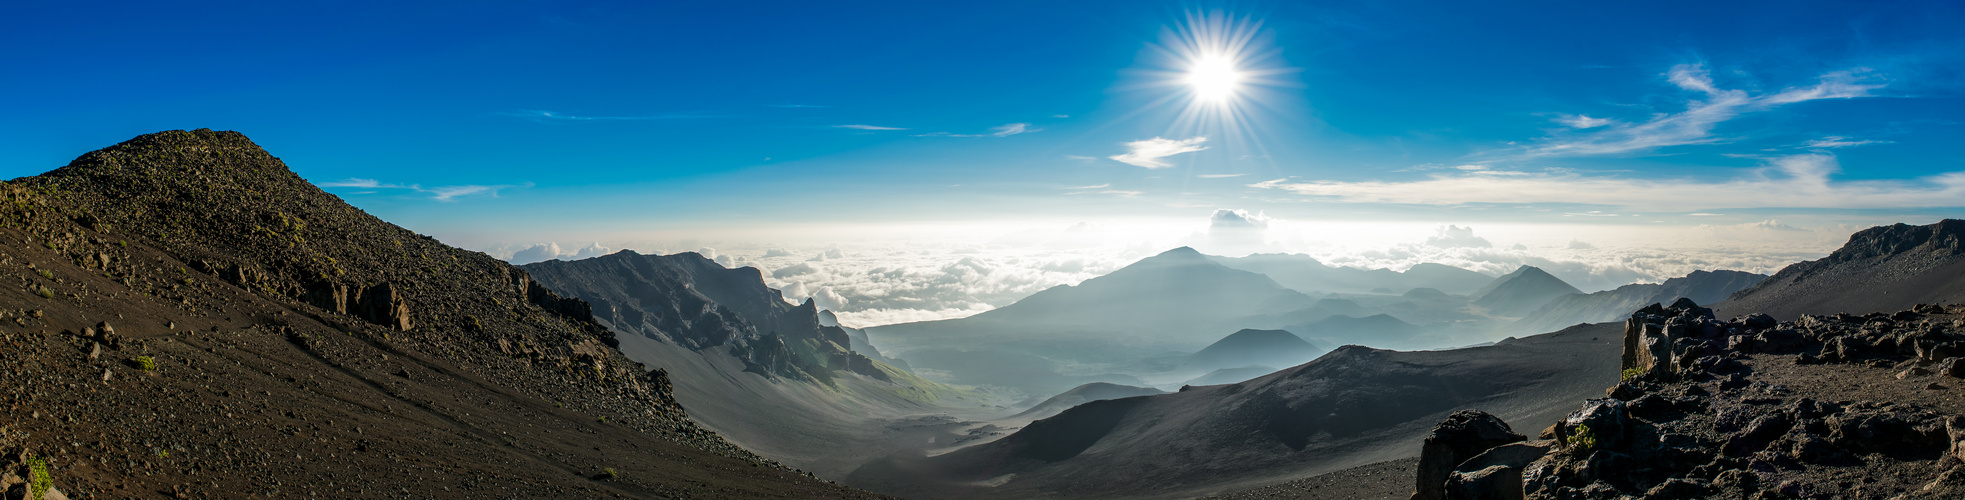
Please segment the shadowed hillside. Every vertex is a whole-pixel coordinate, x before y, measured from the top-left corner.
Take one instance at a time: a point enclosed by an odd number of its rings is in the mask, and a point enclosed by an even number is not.
[[[1714,306],[1715,310],[1731,315],[1759,312],[1787,321],[1804,314],[1863,313],[1902,311],[1920,303],[1965,303],[1965,220],[1947,219],[1923,227],[1903,224],[1875,227],[1855,233],[1845,245],[1823,259],[1790,265],[1774,275]]]

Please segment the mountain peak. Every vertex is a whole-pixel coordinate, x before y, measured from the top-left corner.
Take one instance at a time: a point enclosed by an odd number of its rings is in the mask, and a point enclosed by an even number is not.
[[[1156,255],[1154,258],[1167,258],[1172,259],[1189,258],[1197,259],[1205,257],[1200,252],[1188,246],[1184,246],[1168,250]]]

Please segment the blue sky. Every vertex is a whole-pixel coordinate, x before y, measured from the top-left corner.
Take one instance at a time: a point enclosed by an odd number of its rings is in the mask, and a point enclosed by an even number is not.
[[[12,2],[0,8],[0,176],[32,175],[142,132],[203,127],[243,131],[307,178],[380,217],[467,247],[489,249],[540,242],[679,240],[697,232],[766,245],[799,227],[806,239],[849,238],[856,227],[1146,219],[1206,221],[1223,208],[1283,221],[1500,224],[1709,226],[1779,221],[1805,229],[1939,218],[1965,204],[1965,99],[1965,15],[1955,2],[1533,2],[1001,2],[918,2],[444,2],[355,4],[343,2]],[[1231,102],[1192,115],[1183,37],[1210,25],[1244,36],[1247,48],[1234,64],[1245,79]],[[1209,125],[1226,110],[1238,117],[1233,127]]]

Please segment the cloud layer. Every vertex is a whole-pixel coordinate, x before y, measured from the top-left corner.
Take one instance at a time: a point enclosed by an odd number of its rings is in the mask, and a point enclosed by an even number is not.
[[[485,195],[496,198],[500,191],[508,189],[523,189],[532,187],[533,183],[498,185],[454,185],[425,188],[417,184],[399,184],[383,183],[375,179],[350,178],[345,180],[318,183],[317,185],[324,188],[353,188],[377,190],[404,190],[431,195],[431,199],[448,202],[459,198],[477,195]]]

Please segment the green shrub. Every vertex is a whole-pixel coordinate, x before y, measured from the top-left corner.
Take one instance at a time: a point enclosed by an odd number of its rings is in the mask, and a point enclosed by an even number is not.
[[[146,371],[156,371],[156,365],[154,359],[149,356],[137,356],[131,361],[140,369]]]
[[[51,271],[43,269],[38,271],[38,274],[45,279],[53,279],[54,275]]]
[[[610,479],[615,479],[619,477],[618,472],[613,468],[604,468],[601,474],[603,478]]]
[[[30,457],[27,462],[30,469],[29,487],[31,499],[38,500],[45,498],[46,493],[53,487],[47,463],[41,457]]]
[[[1577,425],[1574,432],[1569,441],[1570,444],[1581,449],[1590,449],[1595,448],[1597,444],[1597,440],[1592,431],[1587,425]]]
[[[1640,368],[1630,368],[1622,371],[1621,374],[1621,381],[1628,382],[1644,374],[1644,370]]]
[[[41,297],[50,299],[54,297],[55,293],[54,291],[44,286],[36,286],[35,293]]]

